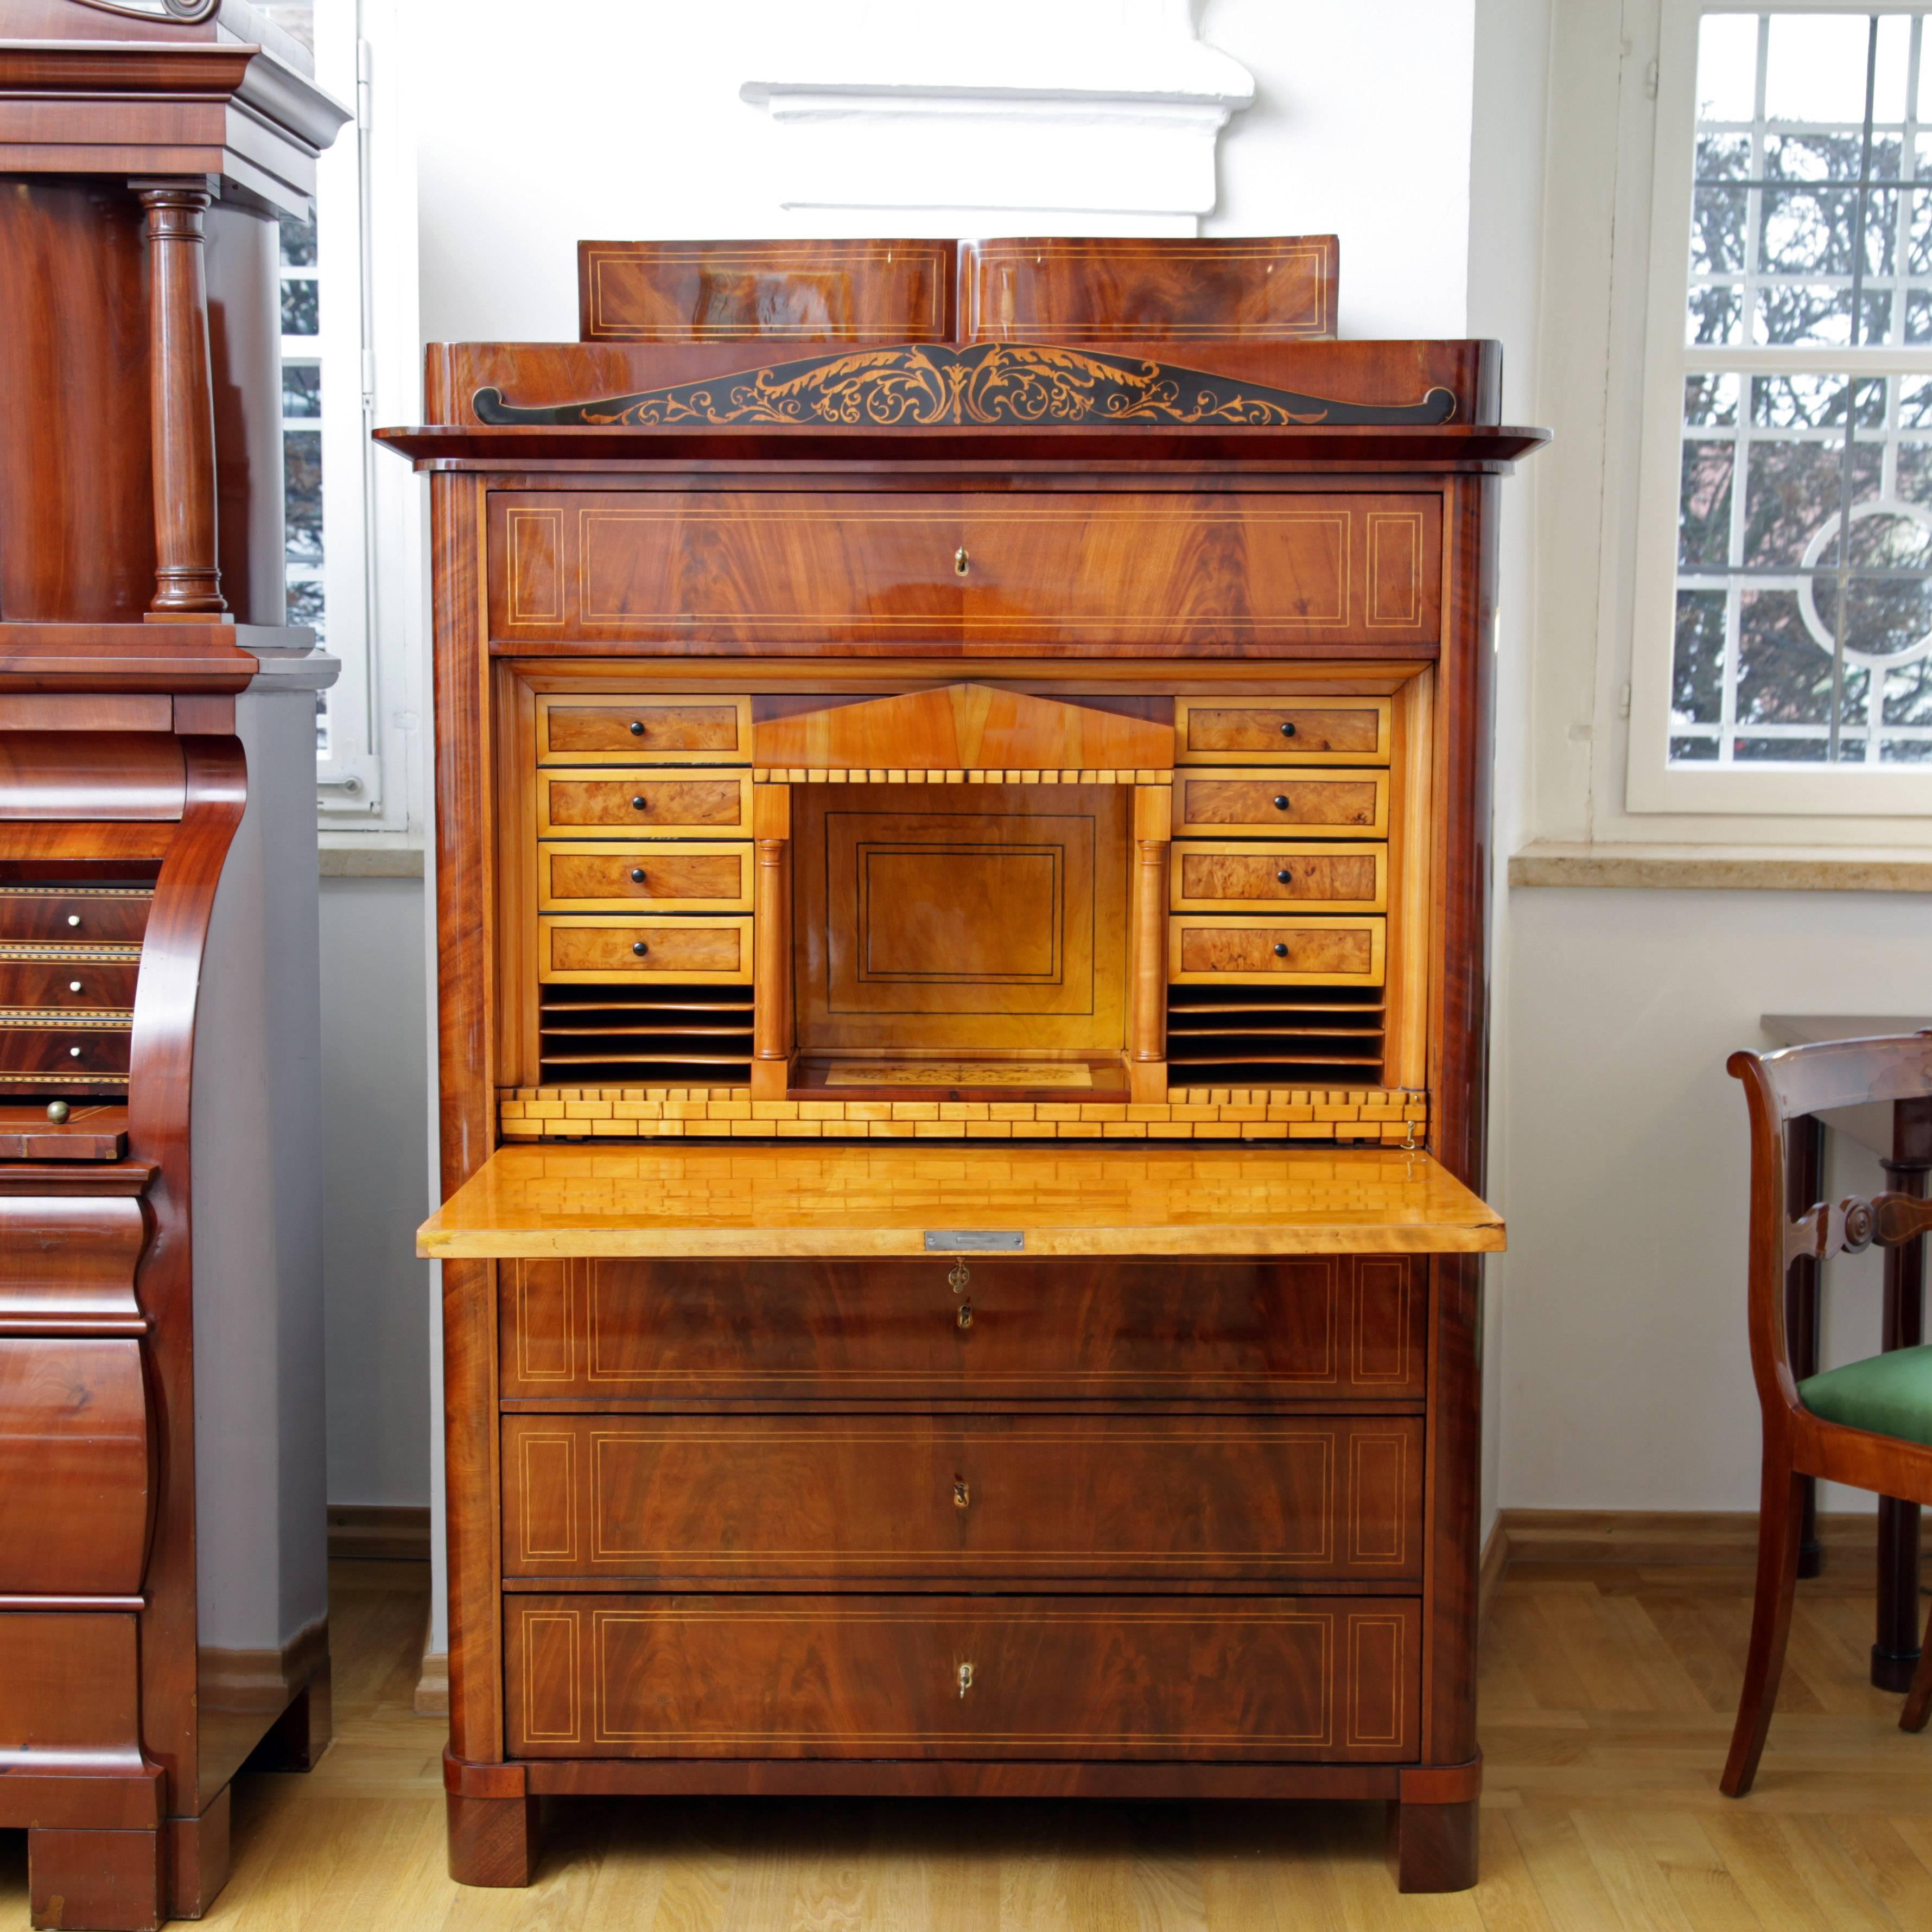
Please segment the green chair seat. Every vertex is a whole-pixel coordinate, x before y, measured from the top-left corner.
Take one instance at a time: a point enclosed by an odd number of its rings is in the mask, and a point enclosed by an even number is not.
[[[1797,1384],[1798,1396],[1806,1408],[1826,1420],[1932,1447],[1932,1344],[1882,1354],[1810,1377]]]

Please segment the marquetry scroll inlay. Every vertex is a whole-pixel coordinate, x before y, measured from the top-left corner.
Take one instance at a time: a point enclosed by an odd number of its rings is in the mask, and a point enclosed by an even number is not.
[[[490,426],[644,427],[752,425],[890,429],[973,424],[1060,428],[1094,424],[1263,427],[1443,424],[1455,416],[1456,400],[1450,390],[1433,387],[1414,403],[1382,406],[1318,397],[1163,362],[1039,344],[985,342],[958,350],[935,344],[912,344],[812,356],[758,369],[587,402],[530,406],[508,404],[496,387],[478,388],[472,402],[478,422]]]

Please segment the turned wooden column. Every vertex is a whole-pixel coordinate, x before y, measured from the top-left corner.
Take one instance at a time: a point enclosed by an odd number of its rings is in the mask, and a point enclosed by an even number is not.
[[[789,1084],[792,1037],[790,838],[790,787],[761,784],[754,789],[754,842],[752,1093],[755,1098],[782,1098]]]
[[[1165,1100],[1168,1096],[1166,1062],[1168,893],[1172,820],[1171,787],[1136,786],[1134,800],[1135,848],[1130,910],[1133,963],[1129,1026],[1128,1057],[1130,1088],[1136,1101]]]
[[[214,417],[206,292],[203,217],[212,200],[208,189],[196,182],[150,182],[135,184],[146,216],[148,245],[151,424],[157,562],[155,592],[146,616],[151,621],[208,621],[226,614],[217,560],[217,508]]]

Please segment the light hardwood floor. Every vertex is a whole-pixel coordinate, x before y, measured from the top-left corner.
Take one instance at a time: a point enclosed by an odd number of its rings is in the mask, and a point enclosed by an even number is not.
[[[1497,1587],[1484,1648],[1483,1730],[1487,1757],[1482,1885],[1461,1896],[1399,1898],[1382,1864],[1380,1807],[1231,1808],[991,1804],[580,1801],[553,1808],[540,1882],[528,1892],[461,1892],[444,1876],[439,1723],[410,1713],[427,1572],[415,1563],[338,1562],[332,1573],[337,1743],[310,1775],[244,1777],[235,1790],[235,1876],[205,1924],[230,1932],[487,1932],[495,1927],[540,1932],[1405,1932],[1408,1928],[1494,1932],[1743,1932],[1786,1928],[1922,1932],[1932,1927],[1932,1738],[1897,1731],[1898,1702],[1865,1683],[1872,1616],[1869,1574],[1844,1559],[1802,1591],[1783,1696],[1756,1792],[1736,1804],[1715,1791],[1745,1643],[1750,1575],[1742,1566],[1516,1564]],[[27,1925],[24,1834],[0,1834],[0,1932]]]

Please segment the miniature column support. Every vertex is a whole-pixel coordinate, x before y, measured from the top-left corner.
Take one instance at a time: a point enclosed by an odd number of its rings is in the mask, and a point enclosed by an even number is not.
[[[1131,891],[1130,922],[1132,939],[1132,967],[1130,1010],[1128,1067],[1131,1095],[1136,1102],[1160,1102],[1168,1098],[1166,1046],[1168,875],[1172,823],[1172,788],[1168,785],[1136,785],[1133,796],[1135,856]]]
[[[794,1026],[791,991],[790,786],[760,784],[754,788],[754,901],[753,1014],[754,1056],[750,1073],[754,1099],[782,1099],[789,1084]]]
[[[200,181],[133,183],[145,209],[148,242],[151,424],[157,562],[155,592],[146,616],[149,621],[219,621],[226,613],[217,560],[217,484],[203,220],[213,196]]]

